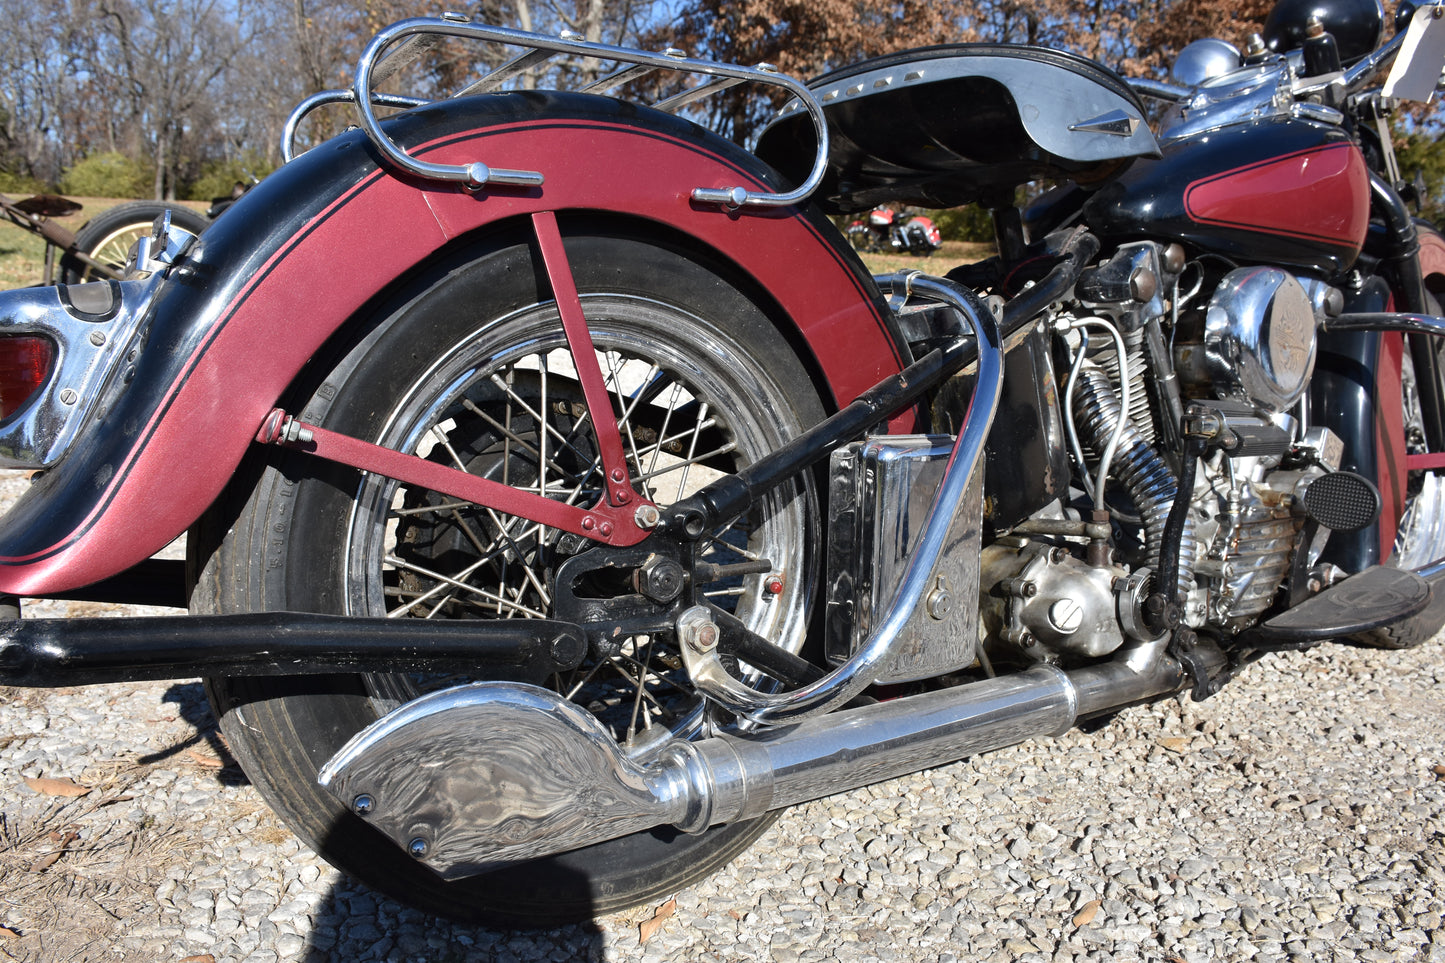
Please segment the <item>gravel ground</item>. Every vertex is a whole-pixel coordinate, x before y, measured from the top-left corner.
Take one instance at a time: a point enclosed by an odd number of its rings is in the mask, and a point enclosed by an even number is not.
[[[0,958],[39,961],[120,960],[260,961],[805,960],[992,961],[1445,960],[1445,672],[1437,643],[1396,654],[1336,646],[1269,657],[1205,704],[1171,700],[1126,710],[1094,730],[1030,743],[796,808],[734,865],[663,904],[573,927],[528,934],[462,927],[413,912],[350,883],[301,846],[264,806],[222,747],[198,682],[134,684],[43,692],[0,688]],[[39,606],[32,614],[95,612],[96,606]],[[65,780],[89,791],[79,797],[52,794],[67,786],[35,779]]]

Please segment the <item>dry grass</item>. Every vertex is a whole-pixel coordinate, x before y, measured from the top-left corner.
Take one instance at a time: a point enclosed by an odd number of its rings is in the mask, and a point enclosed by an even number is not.
[[[901,254],[884,253],[876,254],[862,254],[862,259],[873,273],[878,274],[906,271],[921,271],[931,274],[942,275],[959,264],[971,263],[990,256],[995,252],[992,243],[945,241],[939,251],[927,258]]]

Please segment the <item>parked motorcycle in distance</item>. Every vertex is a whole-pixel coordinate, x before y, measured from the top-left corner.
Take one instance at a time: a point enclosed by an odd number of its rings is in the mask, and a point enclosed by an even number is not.
[[[941,234],[930,217],[899,212],[885,206],[872,209],[865,216],[849,223],[845,233],[855,250],[868,253],[882,253],[886,252],[905,253],[921,257],[929,257],[942,246]]]
[[[1383,117],[1400,97],[1427,101],[1445,67],[1445,7],[1401,5],[1388,42],[1378,0],[1281,0],[1244,54],[1216,42],[1184,52],[1173,83],[1133,81],[1062,51],[995,45],[941,45],[867,61],[804,83],[780,73],[447,19],[407,19],[380,32],[361,57],[354,87],[307,100],[355,103],[359,127],[288,161],[198,237],[177,230],[141,239],[125,280],[0,294],[0,461],[43,472],[0,525],[0,591],[12,597],[0,641],[0,684],[42,687],[203,675],[229,746],[269,805],[317,852],[370,885],[431,912],[524,926],[607,913],[663,896],[710,874],[764,833],[779,808],[1007,745],[1178,692],[1203,700],[1268,653],[1342,639],[1398,648],[1427,641],[1442,625],[1431,587],[1445,571],[1444,238],[1409,215]],[[933,277],[914,270],[873,279],[830,219],[893,204],[935,209],[992,203],[998,255]],[[371,87],[442,38],[510,48],[463,96],[427,104]],[[737,82],[791,98],[751,154],[673,113]],[[186,619],[25,619],[15,599],[40,595],[188,605]],[[506,89],[508,82],[560,55],[612,61],[585,92]],[[646,108],[610,95],[647,70],[684,72],[698,83]],[[1061,184],[1022,210],[997,203],[1037,179]],[[186,532],[185,566],[149,557]],[[888,135],[903,115],[920,127],[906,144]],[[1156,134],[1139,94],[1164,102]],[[379,122],[376,104],[411,108]]]
[[[83,224],[77,232],[71,232],[53,219],[78,213],[83,208],[80,203],[58,195],[39,194],[15,202],[0,194],[0,214],[18,227],[43,239],[45,244],[41,284],[49,285],[57,281],[73,284],[105,278],[120,279],[130,246],[142,235],[150,232],[158,216],[167,215],[178,228],[194,233],[204,230],[209,218],[176,202],[131,201],[114,206]]]

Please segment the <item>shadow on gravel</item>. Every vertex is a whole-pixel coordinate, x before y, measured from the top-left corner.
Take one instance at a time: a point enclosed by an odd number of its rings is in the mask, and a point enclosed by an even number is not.
[[[385,961],[389,963],[527,963],[539,961],[600,959],[602,930],[593,922],[540,930],[507,930],[465,925],[414,910],[353,883],[344,882],[334,887],[316,911],[308,945],[298,960],[310,963]]]
[[[157,763],[203,744],[223,763],[215,774],[217,781],[224,786],[250,785],[239,764],[232,756],[222,738],[203,686],[199,681],[173,684],[166,692],[162,702],[175,703],[181,718],[196,730],[196,735],[155,753],[140,757],[138,761],[147,765]]]

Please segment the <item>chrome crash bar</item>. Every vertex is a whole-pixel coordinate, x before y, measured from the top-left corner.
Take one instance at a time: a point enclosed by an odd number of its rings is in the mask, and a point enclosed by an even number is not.
[[[700,692],[738,715],[760,725],[784,725],[824,714],[849,702],[878,679],[879,673],[894,659],[894,649],[913,612],[924,604],[925,596],[934,582],[934,573],[947,545],[953,541],[955,527],[969,524],[964,498],[982,454],[1001,394],[1003,374],[1003,355],[998,325],[988,306],[968,289],[946,281],[912,274],[876,278],[884,292],[915,293],[951,306],[970,329],[977,342],[976,378],[964,425],[955,442],[919,540],[888,610],[872,633],[845,662],[824,677],[799,688],[779,693],[763,692],[748,686],[727,672],[715,647],[681,645],[689,675]],[[689,609],[678,622],[689,619]]]

